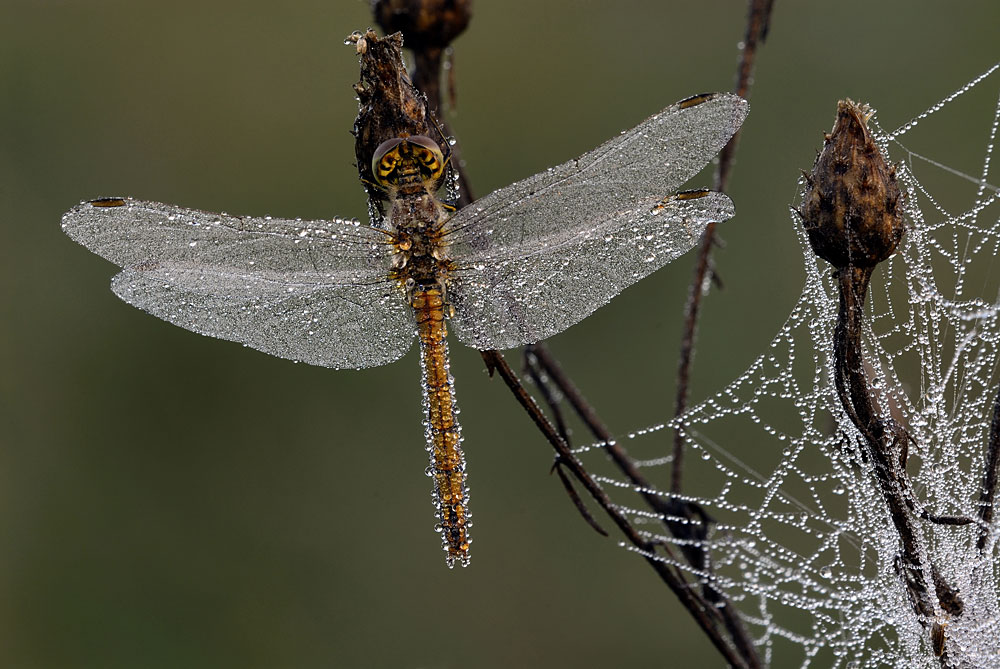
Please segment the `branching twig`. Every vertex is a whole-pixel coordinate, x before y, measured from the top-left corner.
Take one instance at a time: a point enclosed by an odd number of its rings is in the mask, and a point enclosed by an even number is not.
[[[735,610],[722,594],[709,585],[704,586],[704,595],[690,587],[679,570],[655,556],[658,543],[647,541],[618,510],[569,449],[567,430],[555,398],[547,394],[546,399],[556,416],[559,428],[552,426],[501,356],[494,351],[483,351],[482,355],[490,372],[498,371],[521,405],[556,451],[555,469],[574,504],[588,523],[598,532],[607,535],[586,509],[569,480],[567,472],[576,478],[675,594],[729,664],[738,667],[760,667],[760,662],[755,649]],[[593,410],[542,347],[536,347],[529,352],[538,358],[540,370],[550,377],[596,437],[605,443],[613,461],[640,490],[647,504],[659,513],[672,534],[682,540],[679,546],[693,569],[704,573],[711,570],[708,552],[700,543],[706,538],[710,517],[698,505],[660,497],[650,492],[652,488],[622,449],[616,444]],[[440,77],[441,55],[448,42],[436,34],[427,39],[429,25],[455,26],[460,22],[453,16],[444,16],[436,23],[432,14],[442,6],[438,0],[380,0],[374,4],[376,15],[385,30],[403,29],[406,45],[413,49],[415,66],[412,78],[417,87],[426,94],[428,107],[440,110]],[[453,148],[451,164],[459,176],[461,187],[460,206],[473,201],[462,164]],[[547,387],[540,375],[534,379],[547,393]],[[662,549],[675,560],[668,546]],[[467,9],[467,2],[456,2]]]
[[[530,380],[538,389],[555,422],[554,427],[567,446],[571,444],[568,427],[565,421],[560,403],[560,399],[552,390],[537,362],[535,355],[535,346],[529,345],[524,347],[525,370]],[[551,468],[558,476],[567,494],[585,521],[596,531],[603,536],[609,536],[608,532],[601,527],[579,496],[566,472],[560,457],[556,455]]]
[[[931,558],[918,518],[945,525],[964,525],[972,522],[971,518],[934,515],[918,504],[905,469],[910,442],[916,443],[905,427],[883,414],[866,370],[862,347],[865,300],[873,270],[895,252],[903,236],[902,196],[896,180],[895,168],[887,163],[867,128],[870,110],[849,100],[841,100],[833,130],[825,136],[824,147],[806,181],[802,204],[798,211],[814,253],[834,266],[839,290],[839,309],[833,344],[834,380],[841,406],[860,435],[863,452],[872,465],[873,476],[900,542],[895,565],[909,595],[911,607],[922,625],[929,628],[931,643],[943,666],[948,666],[948,644],[936,615],[939,610],[950,616],[960,616],[965,606],[957,590],[946,581]]]
[[[729,664],[735,667],[760,667],[755,653],[748,657],[742,650],[735,647],[721,634],[716,624],[720,613],[716,606],[707,601],[674,573],[669,564],[654,556],[656,545],[645,540],[611,501],[607,495],[592,478],[549,422],[501,355],[494,351],[483,351],[483,357],[487,360],[490,372],[498,372],[511,391],[555,450],[560,460],[611,519],[628,540],[640,553],[661,579],[678,598]]]
[[[639,491],[646,504],[661,516],[665,525],[674,537],[680,540],[679,546],[687,561],[694,570],[704,573],[711,572],[710,555],[701,543],[706,539],[711,517],[701,506],[693,502],[661,497],[651,492],[654,488],[641,473],[621,446],[615,441],[594,410],[551,356],[544,345],[532,345],[532,354],[546,375],[557,387],[594,436],[602,442],[602,447],[609,455],[613,462]],[[718,611],[730,637],[748,666],[761,666],[753,644],[735,609],[722,594],[709,583],[704,584],[704,596]]]
[[[561,405],[561,398],[552,391],[550,384],[546,382],[547,378],[546,373],[539,361],[539,355],[548,353],[540,343],[524,346],[524,366],[530,380],[539,390],[553,418],[557,431],[567,444],[571,444],[569,433]]]
[[[686,411],[689,391],[689,379],[701,300],[706,278],[712,270],[710,259],[711,250],[716,242],[715,233],[716,223],[710,222],[703,234],[684,312],[684,320],[677,374],[677,392],[673,415],[680,416]],[[736,94],[747,98],[752,81],[753,68],[758,46],[765,40],[768,30],[773,0],[751,0],[735,90]],[[714,190],[725,192],[740,132],[738,130],[721,151],[714,182]],[[674,432],[671,491],[677,493],[681,492],[684,460],[684,433],[678,426]]]
[[[838,271],[840,290],[840,309],[834,337],[835,382],[842,405],[850,418],[861,434],[891,518],[901,542],[901,569],[910,592],[915,612],[924,619],[932,618],[934,609],[925,575],[929,566],[921,535],[914,525],[903,496],[899,463],[893,461],[899,454],[900,429],[887,428],[869,391],[869,380],[865,372],[861,343],[863,308],[872,269],[850,267]]]

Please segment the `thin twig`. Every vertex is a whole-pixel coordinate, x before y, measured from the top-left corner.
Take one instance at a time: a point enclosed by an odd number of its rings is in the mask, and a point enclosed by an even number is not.
[[[684,319],[677,375],[677,392],[674,409],[674,416],[681,416],[687,408],[690,371],[701,301],[706,278],[712,270],[711,250],[715,243],[715,222],[708,224],[703,234],[684,312]],[[751,0],[735,90],[736,94],[746,98],[752,83],[753,68],[758,46],[766,39],[773,4],[773,0]],[[714,181],[714,189],[721,192],[726,190],[740,131],[737,131],[719,154],[719,164]],[[682,488],[684,453],[684,434],[682,428],[676,427],[674,433],[671,492],[679,493]]]
[[[539,367],[535,352],[535,345],[526,345],[524,349],[524,367],[529,379],[539,391],[555,422],[554,426],[560,436],[567,445],[571,444],[568,427],[565,420],[559,398],[546,381],[543,371]],[[600,534],[606,537],[610,535],[599,524],[583,502],[565,471],[560,457],[556,454],[551,470],[557,474],[567,494],[585,521]]]
[[[901,543],[901,569],[912,597],[914,610],[924,621],[934,615],[934,609],[926,579],[929,567],[922,535],[913,522],[903,498],[895,460],[899,446],[899,438],[883,419],[869,389],[869,380],[865,372],[861,341],[864,305],[872,269],[848,267],[837,271],[840,297],[839,313],[834,335],[834,349],[835,383],[841,403],[851,421],[860,432],[873,465],[873,470]]]
[[[539,350],[545,355],[544,345],[538,344],[529,344],[524,347],[524,366],[530,380],[539,390],[551,414],[558,432],[567,444],[571,444],[568,428],[563,413],[560,399],[553,393],[549,384],[545,382],[545,372],[542,368],[539,361]]]
[[[473,202],[474,198],[462,157],[460,143],[456,140],[448,122],[441,103],[440,87],[444,50],[439,48],[413,49],[414,57],[413,84],[426,95],[428,105],[440,123],[443,134],[455,142],[449,147],[450,155],[449,164],[457,175],[459,196],[456,205],[461,208]],[[450,95],[454,99],[454,90]]]
[[[837,270],[840,298],[838,319],[834,335],[834,361],[835,383],[842,406],[861,435],[865,450],[873,465],[873,473],[900,541],[900,549],[896,561],[896,569],[906,585],[912,608],[921,624],[930,627],[932,641],[936,646],[937,622],[934,617],[937,607],[951,615],[962,615],[964,604],[959,592],[947,582],[931,559],[922,533],[911,511],[921,515],[914,499],[905,470],[907,436],[904,428],[883,417],[877,402],[870,392],[871,383],[865,371],[861,340],[863,308],[873,268],[847,267]],[[938,657],[942,666],[950,666],[944,639]],[[967,524],[968,519],[961,519],[961,523],[951,522],[946,524]]]
[[[443,57],[451,47],[451,42],[465,30],[471,18],[471,0],[376,0],[371,4],[375,19],[387,33],[398,31],[403,33],[404,43],[413,53],[414,65],[411,78],[414,87],[425,96],[427,107],[436,118],[445,137],[453,136],[444,114],[441,102],[441,85]],[[474,199],[463,163],[459,145],[456,141],[448,146],[450,157],[449,163],[457,176],[459,191],[456,205],[460,208],[470,204]],[[451,100],[455,100],[454,83],[450,78]]]
[[[711,517],[701,506],[693,502],[663,497],[651,492],[654,488],[642,474],[622,447],[615,441],[594,410],[552,357],[544,345],[537,344],[532,346],[532,352],[542,370],[558,388],[567,401],[595,437],[602,442],[602,447],[609,455],[614,463],[636,488],[649,507],[661,515],[664,523],[674,537],[680,539],[679,547],[692,568],[703,573],[711,572],[710,555],[701,542],[706,539]],[[717,610],[737,650],[749,666],[761,666],[755,647],[735,609],[723,594],[707,582],[703,587],[705,599]]]
[[[675,594],[729,664],[736,667],[760,667],[760,662],[752,643],[733,608],[718,591],[706,584],[704,597],[689,586],[678,569],[655,557],[656,544],[646,541],[618,510],[569,449],[568,433],[555,397],[547,396],[547,401],[559,420],[558,430],[549,422],[501,356],[493,351],[482,351],[482,356],[489,372],[498,371],[518,400],[557,453],[554,466],[573,503],[587,522],[597,531],[606,536],[606,531],[598,525],[584,505],[566,475],[567,470],[580,482]],[[673,535],[686,540],[680,546],[688,561],[697,570],[708,571],[710,567],[707,552],[697,543],[706,537],[710,517],[697,505],[662,498],[649,492],[642,493],[650,507],[659,512]],[[614,461],[636,485],[644,491],[652,489],[622,449],[615,444],[593,410],[542,347],[536,347],[530,352],[545,360],[544,373],[557,376],[557,385],[570,400],[574,409],[597,437],[606,443]],[[441,49],[410,40],[415,62],[413,81],[427,96],[428,107],[436,111],[441,109],[440,87]],[[463,206],[473,200],[463,165],[454,146],[450,163],[458,175],[461,195],[458,205]],[[413,5],[404,0],[389,1],[385,5]],[[450,134],[442,115],[437,114],[445,134]],[[718,622],[726,629],[730,639],[720,632]],[[548,388],[538,376],[536,380],[540,388]]]
[[[498,372],[508,387],[556,451],[562,463],[584,487],[594,500],[598,504],[676,596],[729,664],[735,667],[760,667],[756,655],[745,657],[720,633],[714,622],[719,614],[718,610],[675,574],[668,563],[654,556],[656,545],[645,540],[611,501],[607,495],[589,474],[549,422],[501,355],[495,351],[482,351],[483,356],[491,373]]]
[[[597,415],[595,411],[554,359],[544,345],[536,344],[532,349],[540,368],[552,381],[597,440],[602,441],[602,447],[609,455],[614,463],[635,487],[641,489],[644,500],[660,513],[669,516],[681,515],[676,507],[668,505],[671,500],[665,500],[660,496],[650,492],[654,487],[643,475],[625,451],[623,447],[616,442],[613,436]]]
[[[587,508],[573,486],[572,482],[568,477],[564,470],[562,460],[557,456],[553,463],[552,469],[556,472],[568,495],[583,518],[593,529],[601,535],[607,537],[609,536],[608,532],[602,528]]]

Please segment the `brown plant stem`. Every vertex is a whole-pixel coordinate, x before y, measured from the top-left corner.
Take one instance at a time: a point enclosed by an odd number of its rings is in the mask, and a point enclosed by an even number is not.
[[[712,572],[710,555],[700,543],[706,539],[711,516],[697,503],[668,498],[652,493],[653,487],[636,466],[626,452],[614,439],[590,405],[554,359],[543,344],[529,346],[531,355],[595,437],[602,442],[602,447],[615,464],[636,488],[648,506],[659,514],[673,536],[681,540],[679,546],[688,563],[697,571]],[[730,638],[749,666],[759,666],[760,662],[753,644],[736,610],[723,594],[714,588],[709,582],[703,586],[704,598],[718,610]]]
[[[873,267],[857,268],[849,266],[837,272],[840,297],[838,319],[834,337],[835,383],[842,406],[861,434],[877,481],[900,540],[900,568],[910,593],[913,607],[918,616],[927,619],[933,616],[934,610],[928,585],[929,566],[922,537],[915,525],[904,498],[899,464],[891,461],[902,452],[900,427],[896,426],[888,429],[870,392],[869,379],[865,372],[861,341],[863,322],[863,308]]]
[[[709,585],[704,586],[702,596],[687,583],[680,572],[654,556],[658,544],[647,541],[611,503],[609,499],[569,450],[567,430],[555,398],[546,394],[546,401],[555,413],[559,428],[553,427],[521,384],[500,354],[494,351],[481,351],[484,362],[491,373],[498,371],[522,406],[557,453],[554,468],[574,505],[592,528],[604,535],[608,535],[588,511],[567,476],[567,472],[579,481],[616,524],[678,598],[731,666],[753,668],[761,666],[756,650],[736,611],[723,595]],[[708,553],[696,543],[706,538],[710,517],[696,504],[665,499],[648,492],[642,492],[646,502],[661,515],[673,535],[683,540],[681,548],[687,560],[696,570],[707,572],[711,570]],[[645,491],[652,489],[622,449],[615,444],[594,411],[543,347],[535,346],[527,348],[526,353],[538,356],[543,362],[542,367],[596,437],[606,443],[615,463],[633,483]],[[451,134],[440,112],[441,106],[440,84],[443,47],[429,45],[420,40],[408,41],[414,53],[413,84],[426,95],[427,106],[437,114],[443,135]],[[459,208],[474,201],[456,144],[452,148],[450,163],[458,176],[460,189]],[[380,4],[398,7],[408,3],[420,5],[420,0],[390,0]],[[539,376],[534,380],[547,393],[547,387]],[[722,634],[718,626],[720,621],[728,636]],[[663,547],[670,554],[669,545]],[[432,0],[424,8],[433,5]]]
[[[835,383],[842,406],[861,434],[867,456],[873,466],[873,473],[900,541],[900,551],[896,560],[896,568],[907,589],[911,605],[921,624],[930,628],[932,644],[942,666],[950,666],[946,637],[935,617],[937,606],[949,615],[960,616],[965,606],[958,592],[945,580],[930,558],[914,514],[945,524],[966,524],[969,519],[939,518],[919,511],[913,499],[905,470],[908,435],[903,428],[890,419],[883,419],[877,403],[870,391],[870,381],[865,371],[861,340],[864,304],[873,267],[860,268],[848,266],[837,271],[840,297],[838,319],[834,337],[834,353]]]
[[[534,346],[530,345],[524,347],[524,369],[530,380],[538,389],[555,423],[554,427],[559,435],[567,445],[571,444],[568,427],[563,414],[560,398],[553,390],[538,365],[534,355]],[[597,532],[603,536],[609,536],[608,532],[601,527],[578,494],[565,470],[564,464],[557,454],[550,470],[555,472],[575,507],[588,524]]]
[[[453,138],[453,133],[442,109],[440,87],[443,59],[445,49],[428,47],[413,50],[414,60],[413,82],[416,88],[426,94],[428,107],[433,111],[441,127],[441,131],[446,137]],[[460,208],[472,203],[474,199],[466,170],[461,155],[460,144],[456,141],[450,147],[450,163],[457,176],[459,197],[455,205]]]
[[[539,390],[549,410],[558,432],[567,444],[571,444],[568,428],[562,408],[562,396],[557,395],[552,389],[545,371],[539,360],[539,351],[547,353],[542,344],[525,345],[523,349],[524,357],[524,368],[530,380]]]
[[[908,484],[905,473],[906,435],[904,429],[890,420],[883,420],[878,406],[870,391],[869,379],[865,372],[861,341],[864,303],[873,267],[859,268],[849,266],[837,271],[840,297],[838,319],[834,337],[835,383],[842,406],[861,434],[877,482],[900,541],[900,551],[896,560],[896,569],[906,586],[911,605],[922,625],[930,626],[932,642],[943,668],[949,666],[947,649],[943,634],[938,641],[938,624],[934,617],[936,608],[931,596],[932,588],[938,603],[947,613],[960,616],[964,606],[956,591],[945,581],[929,558],[922,534],[917,528],[912,513],[913,505],[907,501]]]
[[[1000,475],[1000,388],[998,392],[994,405],[990,431],[988,441],[986,459],[979,507],[980,533],[977,543],[977,547],[980,552],[984,551],[991,532],[990,527],[994,518],[996,492]]]
[[[710,272],[715,275],[711,263],[711,250],[716,242],[715,232],[716,222],[708,224],[703,234],[684,312],[684,323],[677,372],[677,391],[673,414],[678,417],[686,411],[689,393],[689,380],[701,301],[705,281]],[[753,68],[758,46],[766,39],[774,0],[750,0],[746,29],[735,88],[736,95],[747,98],[752,82]],[[720,153],[713,189],[722,192],[726,190],[740,134],[738,130]],[[671,491],[677,493],[681,492],[684,460],[684,432],[678,426],[674,431]]]
[[[441,84],[443,57],[450,49],[451,42],[463,32],[471,19],[471,0],[373,0],[372,7],[374,18],[387,33],[398,31],[402,33],[406,47],[412,51],[414,63],[411,78],[414,87],[425,96],[426,107],[435,116],[442,134],[447,138],[453,135],[443,113],[441,101]],[[456,206],[460,208],[470,204],[474,199],[462,161],[459,145],[455,142],[449,146],[449,161],[458,179],[459,193]],[[453,80],[451,99],[455,98]]]
[[[495,351],[482,351],[483,356],[491,373],[497,372],[555,450],[560,461],[611,519],[628,540],[640,553],[661,579],[678,598],[713,644],[731,666],[752,668],[761,666],[751,645],[749,655],[726,639],[716,625],[721,614],[717,607],[701,596],[664,561],[655,557],[656,545],[644,539],[612,502],[597,482],[593,479],[544,415],[501,355]]]

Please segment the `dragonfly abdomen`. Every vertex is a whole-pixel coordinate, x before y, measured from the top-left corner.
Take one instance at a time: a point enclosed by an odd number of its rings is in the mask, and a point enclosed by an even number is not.
[[[441,289],[436,285],[418,285],[411,293],[410,301],[415,313],[420,342],[422,375],[423,401],[426,413],[425,434],[430,460],[429,474],[434,480],[434,500],[438,521],[437,530],[441,533],[449,567],[453,567],[456,560],[464,567],[469,563],[469,531],[468,494],[465,481],[465,462],[461,447],[461,429],[457,420],[453,378],[450,373],[444,314],[444,300]]]

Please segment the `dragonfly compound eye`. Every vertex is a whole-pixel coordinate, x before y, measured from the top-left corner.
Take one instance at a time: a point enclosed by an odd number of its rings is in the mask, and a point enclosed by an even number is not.
[[[419,135],[406,138],[406,142],[412,145],[413,154],[420,167],[421,175],[425,181],[432,181],[436,182],[442,178],[446,163],[442,152],[438,144],[428,137]]]
[[[399,147],[404,140],[398,137],[383,142],[379,145],[374,153],[372,161],[372,172],[379,186],[385,186],[396,182],[398,177],[394,174],[401,160]]]

